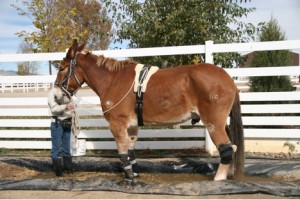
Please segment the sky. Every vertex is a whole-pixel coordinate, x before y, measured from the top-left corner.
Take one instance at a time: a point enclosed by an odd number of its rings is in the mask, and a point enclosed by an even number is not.
[[[247,18],[243,18],[243,21],[251,23],[255,25],[262,21],[269,21],[272,16],[278,21],[279,25],[284,32],[288,40],[300,40],[300,0],[248,0],[247,3],[243,3],[240,5],[248,7],[255,7],[256,11],[253,12],[248,15]],[[29,18],[25,16],[19,16],[17,12],[14,8],[9,5],[13,4],[18,5],[22,5],[20,1],[14,0],[0,0],[0,54],[12,54],[17,52],[19,45],[23,39],[18,37],[15,33],[24,30],[28,32],[32,32],[36,29]],[[0,63],[0,70],[16,70],[17,63]],[[47,65],[43,64],[40,66],[39,73],[42,74],[47,74],[48,70]],[[126,48],[126,46],[120,46],[120,48]]]

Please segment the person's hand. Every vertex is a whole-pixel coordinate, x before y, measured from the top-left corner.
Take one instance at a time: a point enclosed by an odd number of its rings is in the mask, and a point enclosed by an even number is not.
[[[75,107],[75,106],[74,102],[71,102],[67,104],[66,108],[69,110],[76,108]]]

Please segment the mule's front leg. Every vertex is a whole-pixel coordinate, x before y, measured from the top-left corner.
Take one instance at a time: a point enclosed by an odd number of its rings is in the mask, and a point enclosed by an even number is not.
[[[135,150],[135,146],[137,139],[138,129],[139,128],[135,126],[127,129],[128,134],[129,136],[128,145],[129,147],[128,152],[130,164],[132,165],[133,173],[134,171],[134,175],[136,178],[139,174],[138,173],[138,167],[136,159]]]
[[[128,134],[126,128],[122,128],[122,125],[118,124],[114,125],[112,122],[110,125],[110,127],[115,139],[115,141],[117,145],[119,156],[123,169],[125,173],[125,180],[130,180],[130,181],[134,179],[134,176],[131,163],[130,162],[128,152],[128,147],[129,149],[128,142],[129,139]]]

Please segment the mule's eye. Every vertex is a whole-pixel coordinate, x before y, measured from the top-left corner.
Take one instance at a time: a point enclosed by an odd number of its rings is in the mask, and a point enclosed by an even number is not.
[[[68,65],[60,65],[59,67],[59,71],[63,71],[68,68]]]
[[[60,70],[58,71],[62,71],[68,68],[69,64],[69,63],[65,61],[61,61],[61,62],[58,69]]]

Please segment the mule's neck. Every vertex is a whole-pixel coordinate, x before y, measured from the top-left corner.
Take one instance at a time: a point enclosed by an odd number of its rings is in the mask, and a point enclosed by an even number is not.
[[[97,59],[92,57],[91,60],[82,62],[83,63],[79,63],[81,67],[83,72],[84,80],[91,89],[102,99],[106,92],[112,79],[112,75],[108,70],[103,67],[98,67],[97,64]]]

